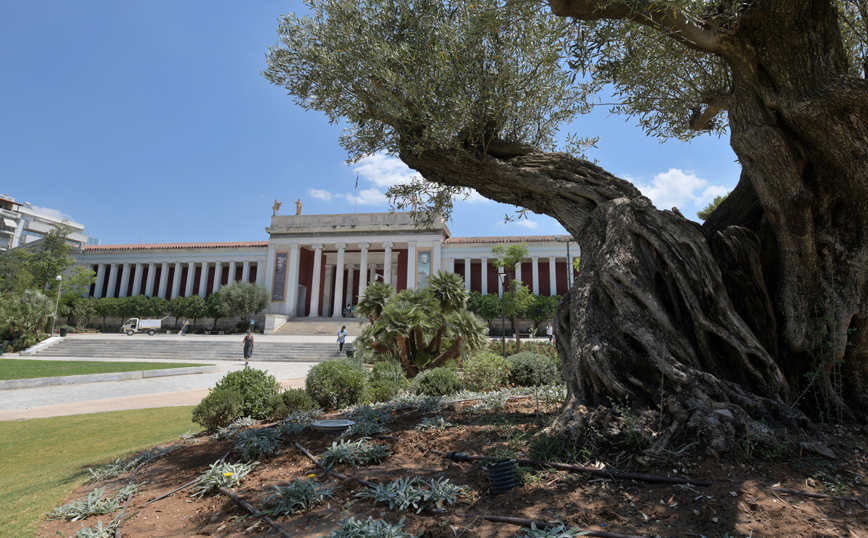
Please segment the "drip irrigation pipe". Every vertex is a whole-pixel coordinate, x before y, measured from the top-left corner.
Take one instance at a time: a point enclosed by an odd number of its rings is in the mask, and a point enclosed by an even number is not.
[[[198,478],[185,484],[166,493],[143,504],[143,506],[146,506],[169,496],[176,492],[186,488],[194,484],[198,481]],[[218,463],[222,463],[229,456],[230,452],[227,452],[219,461]]]
[[[723,482],[707,481],[687,478],[669,477],[636,473],[630,473],[595,469],[583,466],[524,459],[516,459],[517,463],[521,464],[547,467],[574,472],[585,472],[591,474],[610,478],[631,479],[649,482],[656,482],[678,484],[688,484],[698,486],[709,486],[723,484]],[[497,461],[498,458],[479,456],[471,456],[466,454],[454,452],[443,452],[431,449],[431,452],[458,462],[475,461]]]
[[[518,525],[529,528],[532,524],[539,528],[544,528],[559,527],[562,523],[554,523],[514,517],[497,516],[477,514],[457,513],[455,515],[461,517],[468,517],[481,518],[490,521]],[[630,535],[585,529],[580,529],[581,533],[588,536],[594,536],[602,538],[644,538],[636,535]]]
[[[809,492],[797,490],[793,490],[773,487],[769,488],[774,492],[779,492],[789,494],[801,495],[814,498],[838,500],[850,502],[855,502],[859,504],[864,508],[868,509],[868,505],[863,500],[853,497],[845,497],[826,494]]]
[[[217,489],[222,493],[230,497],[231,499],[244,508],[254,516],[260,517],[264,521],[282,536],[285,538],[292,538],[292,536],[285,531],[280,525],[267,516],[261,515],[261,512],[235,493],[224,487],[221,486]]]

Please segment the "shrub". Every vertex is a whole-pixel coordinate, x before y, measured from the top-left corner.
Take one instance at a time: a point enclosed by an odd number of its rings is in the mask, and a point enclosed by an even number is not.
[[[258,420],[270,418],[274,413],[274,406],[278,400],[276,398],[283,389],[273,375],[257,369],[246,367],[244,369],[230,372],[217,383],[214,389],[225,388],[235,390],[242,396],[242,410],[237,416],[248,416]]]
[[[371,382],[368,388],[367,395],[367,400],[372,403],[385,402],[390,401],[403,391],[408,390],[411,384],[406,380],[402,383],[397,381],[387,380],[377,380]]]
[[[220,388],[215,387],[193,410],[192,420],[210,432],[216,431],[229,425],[237,417],[241,414],[243,407],[243,400],[241,394],[236,390],[224,387]]]
[[[547,357],[533,353],[523,352],[507,358],[511,366],[510,381],[516,385],[523,386],[536,386],[552,384],[562,381],[560,371],[552,360]]]
[[[463,387],[461,381],[453,370],[441,367],[423,371],[414,378],[412,385],[412,389],[415,394],[423,394],[429,396],[443,396],[455,393],[461,391]]]
[[[306,379],[306,392],[320,407],[328,409],[346,407],[360,403],[364,396],[367,385],[367,372],[360,368],[356,362],[349,360],[339,360],[320,363],[311,368]]]
[[[287,389],[281,396],[281,400],[287,411],[286,416],[296,411],[309,411],[317,409],[317,404],[303,388],[297,388],[293,389]]]
[[[509,379],[510,371],[510,362],[498,354],[483,352],[465,361],[463,373],[464,383],[467,389],[473,391],[487,391],[496,390],[506,385]]]

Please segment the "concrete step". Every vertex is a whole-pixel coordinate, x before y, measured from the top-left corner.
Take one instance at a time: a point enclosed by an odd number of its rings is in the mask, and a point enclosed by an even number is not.
[[[150,342],[140,342],[121,340],[107,342],[79,341],[68,339],[37,352],[36,356],[41,358],[60,357],[161,359],[190,360],[243,360],[243,352],[240,343],[203,342],[189,341],[180,342],[155,340]],[[341,357],[336,344],[322,343],[260,343],[255,346],[254,359],[262,361],[320,362]]]
[[[291,318],[274,332],[275,335],[313,335],[326,336],[336,335],[343,325],[345,326],[349,336],[358,336],[361,332],[363,328],[370,324],[366,318]]]

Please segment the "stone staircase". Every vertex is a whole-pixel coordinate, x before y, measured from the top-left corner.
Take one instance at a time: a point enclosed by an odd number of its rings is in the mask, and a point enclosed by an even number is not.
[[[181,361],[192,360],[218,361],[216,360],[239,361],[244,360],[240,341],[198,341],[191,339],[166,340],[146,337],[114,340],[78,339],[72,337],[33,354],[39,358],[66,357],[127,359],[171,359]],[[319,362],[340,358],[337,343],[297,343],[257,341],[252,361]]]
[[[273,334],[276,335],[305,335],[336,336],[341,327],[345,325],[349,336],[358,336],[363,328],[369,324],[367,318],[309,318],[305,317],[303,318],[291,318],[277,329]],[[360,325],[360,321],[365,323]]]

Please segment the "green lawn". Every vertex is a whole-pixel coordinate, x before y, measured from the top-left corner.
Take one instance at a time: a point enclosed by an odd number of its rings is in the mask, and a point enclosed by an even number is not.
[[[0,537],[34,537],[45,512],[60,504],[89,477],[88,467],[93,467],[161,443],[173,441],[189,430],[200,431],[201,427],[191,422],[192,406],[185,406],[92,414],[12,422],[0,422],[0,495],[3,504],[0,510]]]
[[[0,380],[32,379],[34,378],[122,372],[205,366],[204,364],[177,363],[131,362],[79,361],[57,361],[13,359],[0,359]]]

